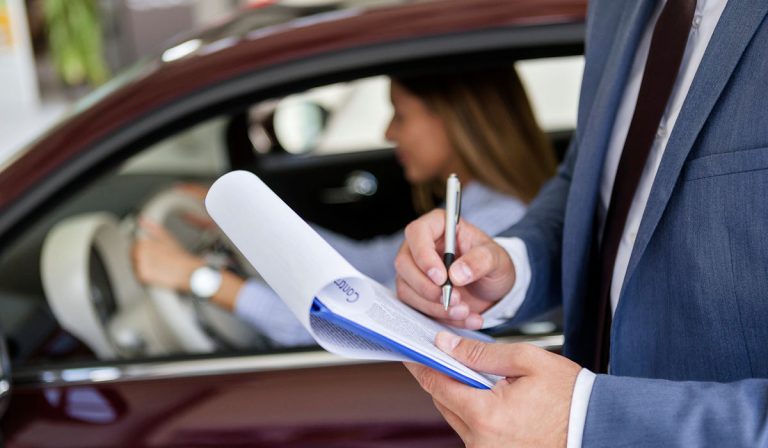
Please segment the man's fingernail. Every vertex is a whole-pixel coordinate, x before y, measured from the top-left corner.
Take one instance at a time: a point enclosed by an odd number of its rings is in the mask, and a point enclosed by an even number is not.
[[[465,327],[466,325],[467,329],[473,330],[477,330],[482,328],[483,323],[483,319],[479,316],[472,316],[468,318],[467,318],[465,322]]]
[[[467,318],[469,314],[469,308],[463,304],[462,304],[451,307],[449,310],[449,317],[454,320],[459,320]]]
[[[436,336],[435,344],[439,348],[444,352],[449,353],[453,351],[459,343],[461,339],[460,337],[449,332],[441,331]]]
[[[463,262],[456,262],[451,268],[451,276],[454,281],[460,285],[466,284],[472,278],[472,273],[469,267]]]
[[[440,270],[436,268],[430,268],[427,273],[428,276],[435,284],[440,285],[444,282],[442,278]]]

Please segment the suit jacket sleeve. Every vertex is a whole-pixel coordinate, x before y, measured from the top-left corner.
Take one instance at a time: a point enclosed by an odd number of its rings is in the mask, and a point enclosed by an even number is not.
[[[514,317],[506,325],[513,325],[534,317],[549,309],[562,303],[561,274],[564,217],[577,155],[581,151],[580,146],[581,129],[588,125],[596,94],[600,88],[607,65],[604,60],[609,53],[614,39],[605,36],[614,36],[620,25],[617,17],[622,17],[626,2],[605,2],[593,1],[589,3],[585,43],[587,59],[581,84],[578,111],[578,125],[564,160],[554,178],[548,182],[530,206],[527,215],[517,224],[499,236],[518,237],[525,242],[532,274],[531,281],[524,301]]]
[[[576,157],[578,137],[574,136],[566,156],[555,177],[545,184],[538,196],[531,204],[526,215],[522,220],[499,236],[508,237],[517,237],[523,240],[526,245],[532,275],[530,284],[524,300],[514,318],[509,321],[509,326],[533,317],[561,303],[561,255],[563,224],[566,204]]]
[[[651,446],[678,447],[700,446],[727,447],[768,447],[768,379],[752,379],[726,383],[683,381],[678,382],[665,380],[597,375],[591,394],[583,436],[583,447]]]

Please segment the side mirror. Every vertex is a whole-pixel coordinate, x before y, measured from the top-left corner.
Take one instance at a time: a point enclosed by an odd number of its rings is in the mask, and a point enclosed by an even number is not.
[[[10,360],[4,334],[0,327],[0,418],[3,416],[8,406],[11,391]],[[0,439],[0,445],[2,442]]]
[[[318,103],[296,97],[288,97],[279,103],[275,111],[273,119],[273,126],[276,139],[287,152],[295,154],[303,154],[314,148],[325,131],[329,112]]]

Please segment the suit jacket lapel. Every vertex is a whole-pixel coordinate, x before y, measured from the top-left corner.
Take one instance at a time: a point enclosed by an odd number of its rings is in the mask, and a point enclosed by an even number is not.
[[[619,105],[634,58],[635,52],[657,0],[639,0],[626,2],[626,8],[620,18],[619,35],[615,36],[615,42],[605,62],[606,66],[585,123],[580,123],[579,130],[583,135],[577,135],[579,153],[575,163],[573,179],[569,193],[563,239],[563,289],[568,297],[573,292],[582,291],[580,283],[586,279],[587,258],[592,236],[594,215],[604,158],[613,126],[615,113]]]
[[[628,267],[623,287],[627,284],[645,250],[675,187],[683,165],[696,139],[751,39],[768,12],[768,2],[761,0],[732,0],[727,4],[703,57],[670,137],[659,167],[640,226]]]

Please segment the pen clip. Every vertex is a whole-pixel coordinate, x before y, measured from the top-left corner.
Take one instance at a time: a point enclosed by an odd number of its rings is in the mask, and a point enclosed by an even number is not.
[[[461,203],[462,199],[461,188],[461,184],[459,183],[458,182],[456,190],[456,194],[457,198],[456,199],[455,222],[458,225],[460,219],[461,213]]]

